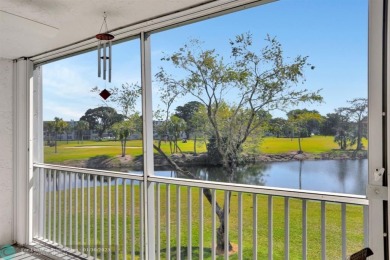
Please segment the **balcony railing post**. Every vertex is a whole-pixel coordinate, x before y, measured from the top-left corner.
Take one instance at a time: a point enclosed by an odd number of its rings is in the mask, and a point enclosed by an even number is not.
[[[78,212],[79,204],[79,197],[78,193],[79,189],[77,185],[77,178],[78,174],[76,173],[75,172],[73,182],[74,180],[75,194],[75,208],[74,212],[75,218],[75,229],[74,227],[75,233],[75,241],[74,245],[76,250],[79,251],[79,243],[78,239],[79,229],[79,210]]]
[[[224,202],[225,200],[224,207],[224,250],[224,258],[227,259],[229,258],[229,248],[230,244],[229,233],[229,221],[230,203],[230,196],[231,192],[229,191],[225,191],[224,194]]]
[[[123,238],[122,236],[123,246],[122,250],[123,254],[123,259],[126,259],[127,257],[127,232],[126,228],[127,224],[127,213],[126,209],[127,199],[126,191],[127,187],[126,179],[123,179],[122,195],[123,199],[122,203],[123,211],[123,222],[122,226],[123,232],[122,231]]]
[[[84,213],[85,208],[84,207],[85,203],[84,198],[85,198],[84,189],[84,182],[85,176],[84,174],[80,174],[81,180],[81,252],[83,256],[85,252],[84,249],[85,249],[84,245],[85,246],[84,234],[85,234],[84,230],[85,230],[84,226],[85,220],[85,211]]]
[[[215,189],[213,189],[211,190],[212,200],[212,214],[211,212],[212,218],[212,231],[211,229],[212,235],[212,242],[211,255],[212,259],[215,259],[216,257],[216,193]]]
[[[290,240],[289,242],[290,232],[289,233],[290,225],[290,220],[289,216],[290,212],[289,201],[289,197],[285,197],[285,207],[284,211],[285,217],[284,229],[285,241],[285,246],[284,250],[285,255],[284,259],[287,260],[289,259],[289,246]]]
[[[73,221],[72,213],[73,209],[72,197],[73,192],[72,183],[71,184],[73,177],[72,179],[73,173],[71,172],[70,171],[68,175],[69,181],[69,211],[69,240],[68,238],[69,244],[69,248],[73,248],[73,225],[72,221]]]
[[[45,215],[46,209],[46,201],[47,185],[45,185],[47,179],[46,176],[44,169],[35,169],[36,174],[38,175],[37,178],[39,184],[38,193],[38,207],[39,211],[37,215],[39,216],[38,225],[39,230],[38,231],[38,235],[39,237],[43,237],[45,233],[45,226],[44,226],[46,222],[46,213]]]
[[[203,251],[204,244],[203,242],[204,236],[203,232],[204,224],[203,226],[204,221],[204,217],[203,212],[204,212],[203,193],[203,189],[201,188],[199,188],[199,259],[202,260],[203,260],[204,249]]]
[[[268,196],[268,259],[271,260],[273,259],[273,198],[272,196]]]
[[[302,260],[306,260],[307,258],[307,200],[304,199],[302,202]]]
[[[161,241],[161,192],[160,185],[158,182],[156,185],[156,191],[157,189],[156,196],[156,218],[157,216],[156,223],[156,250],[157,254],[156,255],[156,259],[158,260],[160,259]]]
[[[346,259],[347,255],[346,248],[347,248],[346,231],[346,205],[347,204],[343,203],[341,205],[341,223],[342,241],[342,259]]]
[[[52,239],[54,242],[58,242],[56,234],[57,234],[57,213],[57,200],[56,196],[58,192],[57,177],[57,170],[53,170],[53,203],[54,201],[53,210],[53,234]]]
[[[134,182],[132,179],[130,184],[131,202],[130,206],[131,212],[131,255],[132,259],[135,259],[135,245],[136,241],[135,236],[135,201]],[[142,221],[141,222],[142,224]],[[142,238],[141,239],[142,241]]]
[[[119,218],[119,191],[118,182],[118,178],[115,178],[115,259],[118,260],[119,258]]]
[[[105,250],[104,245],[104,238],[105,240],[104,231],[105,214],[104,205],[104,176],[100,176],[100,217],[101,226],[100,235],[101,233],[100,242],[100,259],[104,260],[104,254]],[[97,213],[98,212],[94,213],[97,214]]]
[[[108,194],[108,250],[109,248],[108,255],[108,259],[111,260],[112,256],[112,237],[111,239],[112,233],[112,226],[111,207],[111,177],[108,177],[108,186],[107,184]]]
[[[94,199],[94,214],[93,212],[94,218],[94,246],[93,250],[94,258],[97,259],[97,249],[98,245],[97,234],[97,226],[98,228],[97,217],[98,213],[97,208],[97,175],[93,175],[93,181]]]
[[[190,260],[192,259],[192,191],[191,187],[187,187],[187,217],[188,215],[187,222],[187,235],[188,239],[187,244],[187,259]]]
[[[243,207],[242,192],[239,192],[238,195],[238,259],[241,260],[243,259],[243,241],[242,243],[243,237],[243,231],[242,233],[243,225]]]
[[[47,176],[48,180],[48,210],[47,214],[48,220],[48,226],[46,234],[47,239],[50,241],[52,240],[52,217],[51,219],[52,213],[52,192],[53,194],[52,183],[53,179],[52,178],[52,170],[47,169],[48,175]]]
[[[67,192],[68,194],[66,185],[68,177],[67,179],[67,176],[68,172],[64,171],[63,174],[64,180],[63,193],[64,191],[63,200],[63,220],[64,218],[63,225],[63,246],[67,246]]]
[[[321,201],[321,259],[324,260],[326,259],[326,203],[325,201]]]
[[[180,260],[181,258],[181,192],[180,185],[177,185],[176,188],[176,256],[177,260]]]
[[[170,186],[168,183],[166,186],[166,225],[166,259],[170,259],[171,257],[170,252],[171,254],[170,241],[170,212],[170,204]]]
[[[258,214],[258,210],[257,195],[255,194],[253,194],[252,199],[253,207],[252,205],[253,211],[253,239],[252,243],[253,253],[252,259],[257,259],[257,254],[258,252],[257,247],[258,241],[257,230]]]

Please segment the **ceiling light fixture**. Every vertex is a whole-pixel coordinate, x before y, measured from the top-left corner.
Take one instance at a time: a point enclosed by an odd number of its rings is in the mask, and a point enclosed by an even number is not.
[[[100,30],[99,34],[95,35],[98,40],[98,77],[101,77],[101,68],[103,65],[103,80],[106,80],[107,68],[108,66],[108,81],[111,82],[112,59],[112,41],[115,37],[111,34],[108,33],[108,28],[106,20],[107,16],[105,11],[103,15],[104,19],[102,24]],[[105,29],[105,33],[102,33],[102,29]],[[103,52],[103,55],[100,53]],[[105,28],[102,27],[104,26]]]

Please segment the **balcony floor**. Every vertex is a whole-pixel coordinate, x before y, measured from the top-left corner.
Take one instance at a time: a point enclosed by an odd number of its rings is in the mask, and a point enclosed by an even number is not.
[[[6,249],[5,250],[3,246],[1,253],[2,253],[0,259],[2,259],[9,260],[7,259],[17,260],[21,259],[25,260],[46,259],[52,259],[45,256],[44,256],[38,252],[34,251],[31,249],[23,246],[17,245],[11,245],[13,246],[8,246],[10,247]]]
[[[69,259],[84,259],[86,258],[79,257],[72,254],[69,254],[59,249],[54,248],[38,241],[36,241],[28,247],[19,245],[12,245],[10,249],[4,250],[1,251],[2,255],[0,253],[0,259],[9,260],[48,260],[59,259],[64,260]],[[6,253],[6,255],[3,254]]]

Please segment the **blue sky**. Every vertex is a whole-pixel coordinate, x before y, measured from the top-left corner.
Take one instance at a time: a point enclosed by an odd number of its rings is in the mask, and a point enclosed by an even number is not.
[[[228,57],[230,51],[228,41],[236,35],[247,32],[251,32],[257,49],[264,47],[264,39],[267,35],[276,36],[282,45],[286,56],[293,57],[299,54],[309,57],[309,62],[315,66],[315,70],[306,70],[306,82],[302,87],[312,90],[322,89],[321,93],[324,98],[325,103],[319,105],[301,106],[310,109],[315,109],[324,114],[333,112],[335,108],[347,105],[346,100],[358,97],[367,97],[367,66],[368,0],[282,0],[276,2],[161,32],[152,35],[152,67],[153,73],[157,72],[159,66],[170,67],[160,61],[163,52],[168,53],[174,52],[190,39],[201,39],[204,43],[204,48],[216,49],[217,52]],[[48,64],[43,66],[44,108],[44,120],[50,120],[57,116],[67,120],[78,120],[88,108],[93,108],[104,104],[98,94],[89,92],[94,86],[105,87],[119,86],[123,83],[140,83],[139,40],[127,42],[113,46],[113,82],[110,84],[97,77],[97,56],[96,51],[72,57]],[[153,106],[157,109],[158,101],[157,97],[158,91],[157,84],[153,82],[154,92]],[[192,99],[181,99],[174,106],[180,105]],[[282,116],[282,113],[274,113],[275,116]]]

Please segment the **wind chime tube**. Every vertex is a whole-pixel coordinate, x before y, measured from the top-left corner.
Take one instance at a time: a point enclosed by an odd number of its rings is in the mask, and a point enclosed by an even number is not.
[[[101,43],[102,42],[98,41],[98,61],[97,59],[98,63],[98,77],[101,77]]]
[[[104,42],[103,47],[103,80],[106,80],[106,42]]]
[[[111,84],[111,77],[112,61],[112,43],[113,42],[109,41],[109,55],[108,57],[109,61],[109,65],[108,78],[109,78],[108,80]]]

